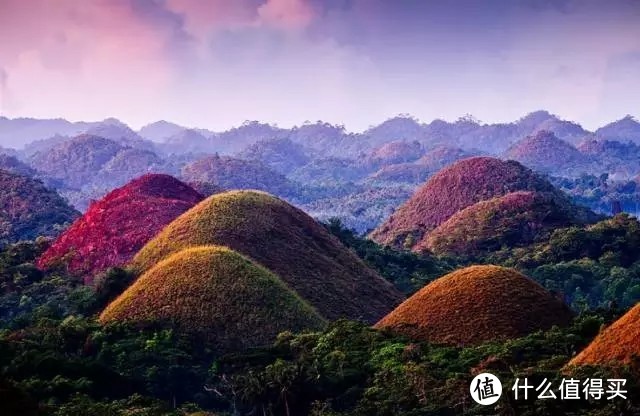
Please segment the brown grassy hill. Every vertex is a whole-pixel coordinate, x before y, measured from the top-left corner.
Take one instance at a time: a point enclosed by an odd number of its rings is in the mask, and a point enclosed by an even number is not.
[[[475,157],[461,160],[440,171],[429,179],[423,186],[419,188],[409,200],[395,211],[386,222],[379,226],[370,236],[379,243],[401,247],[413,247],[429,232],[448,219],[457,212],[480,201],[522,190],[531,191],[548,192],[561,195],[550,183],[516,161],[505,161],[489,157]]]
[[[505,157],[511,159],[516,160],[533,169],[545,172],[564,172],[568,170],[583,167],[589,163],[588,157],[582,153],[572,145],[558,138],[550,131],[541,130],[534,134],[526,137],[522,140],[516,143],[505,152]]]
[[[396,140],[391,142],[386,143],[372,150],[367,159],[367,163],[374,165],[381,164],[393,164],[409,162],[420,158],[423,154],[423,149],[419,142],[415,141]]]
[[[640,374],[640,302],[623,316],[603,331],[581,352],[569,362],[568,367],[572,367],[586,365],[629,365]]]
[[[279,199],[263,192],[251,191],[231,191],[211,196],[172,222],[137,254],[132,263],[133,268],[144,271],[154,266],[157,262],[173,253],[189,247],[205,245],[225,245],[251,258],[277,274],[304,299],[317,309],[324,318],[333,319],[344,317],[373,323],[390,311],[402,300],[402,296],[386,281],[362,262],[354,253],[346,248],[322,226],[302,211]]]
[[[287,330],[321,329],[324,322],[317,312],[285,285],[277,276],[238,253],[223,247],[205,246],[186,249],[167,258],[148,271],[105,309],[100,316],[101,323],[127,322],[143,326],[156,323],[167,323],[186,333],[197,334],[214,343],[219,350],[226,350],[253,347],[271,343],[280,332]]]
[[[549,235],[553,229],[583,222],[577,213],[580,209],[568,202],[559,201],[552,194],[526,191],[519,191],[477,203],[458,212],[428,234],[427,238],[417,245],[417,249],[427,248],[437,254],[444,254],[472,256],[497,250],[504,246],[512,247],[526,245]]]
[[[451,273],[430,283],[399,306],[392,312],[376,324],[376,328],[386,328],[394,332],[416,339],[440,344],[459,345],[471,345],[494,340],[516,338],[538,330],[548,329],[554,325],[567,325],[573,316],[567,307],[538,284],[514,270],[496,266],[471,266]]]

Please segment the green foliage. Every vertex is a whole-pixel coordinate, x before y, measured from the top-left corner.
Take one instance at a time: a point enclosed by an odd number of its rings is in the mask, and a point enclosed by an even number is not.
[[[15,242],[34,239],[39,236],[54,236],[71,223],[79,214],[57,193],[45,187],[43,183],[35,179],[19,175],[0,169],[0,229],[0,247]]]
[[[483,260],[518,268],[550,290],[560,293],[576,310],[601,307],[618,307],[627,308],[636,304],[640,299],[640,221],[625,214],[622,214],[586,227],[570,227],[555,230],[547,241],[523,248],[507,249],[489,255]]]
[[[415,343],[347,321],[336,322],[321,333],[283,336],[272,349],[261,354],[228,356],[220,360],[218,372],[211,381],[211,386],[219,391],[229,392],[230,406],[242,414],[291,415],[339,415],[364,416],[494,414],[577,414],[601,411],[603,415],[613,407],[605,401],[597,403],[556,401],[550,407],[540,408],[540,404],[532,401],[515,401],[509,388],[518,376],[539,382],[546,377],[558,383],[563,376],[562,367],[575,351],[582,348],[596,335],[603,320],[602,315],[584,315],[569,328],[563,330],[556,328],[506,342],[485,344],[471,348],[455,348]],[[499,376],[505,387],[506,397],[497,408],[484,408],[465,401],[473,371],[487,370]],[[629,409],[640,410],[638,397],[623,404]],[[640,387],[628,373],[630,391],[637,392]],[[600,369],[601,375],[607,371]]]
[[[361,237],[351,230],[346,228],[338,218],[332,218],[324,226],[345,245],[353,250],[371,267],[392,283],[402,292],[408,295],[416,291],[429,282],[453,270],[457,263],[456,259],[443,257],[437,258],[426,253],[420,255],[407,251],[402,251],[386,246],[379,245],[371,240]]]
[[[135,280],[136,276],[133,272],[115,266],[114,268],[110,268],[105,272],[97,277],[94,283],[96,302],[101,309],[105,307],[129,287],[130,284]]]

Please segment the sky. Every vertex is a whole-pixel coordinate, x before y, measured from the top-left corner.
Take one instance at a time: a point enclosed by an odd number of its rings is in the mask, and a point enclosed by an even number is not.
[[[244,120],[258,120],[287,127],[316,119],[344,125],[356,132],[403,112],[426,122],[436,118],[452,120],[469,113],[485,123],[516,120],[530,111],[544,109],[592,129],[629,114],[640,117],[640,0],[193,0],[0,0],[0,115],[92,121],[114,116],[136,128],[162,118],[187,126],[220,130],[241,124]]]

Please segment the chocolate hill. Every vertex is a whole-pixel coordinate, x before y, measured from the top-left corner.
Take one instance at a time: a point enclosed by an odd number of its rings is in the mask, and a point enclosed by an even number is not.
[[[168,175],[148,174],[132,181],[126,185],[111,192],[99,201],[92,204],[84,215],[72,224],[68,230],[55,240],[51,247],[38,259],[37,266],[43,268],[64,265],[71,274],[82,276],[87,284],[91,283],[96,274],[114,266],[121,266],[129,262],[138,250],[161,230],[165,226],[204,198],[199,193],[187,185]]]
[[[640,122],[630,115],[628,115],[623,118],[600,128],[595,131],[595,136],[610,140],[614,140],[622,142],[632,142],[640,145]]]
[[[368,267],[351,251],[345,247],[322,226],[302,211],[277,198],[265,193],[254,191],[231,191],[211,196],[172,222],[137,254],[132,263],[132,268],[145,272],[167,256],[189,247],[208,245],[224,245],[247,256],[278,275],[325,318],[334,319],[344,317],[374,323],[402,301],[402,297],[389,283]]]
[[[424,154],[422,147],[419,142],[415,141],[396,140],[384,144],[372,150],[368,157],[367,162],[373,165],[384,165],[410,162],[420,158]]]
[[[580,213],[585,210],[577,207],[570,202],[559,200],[553,194],[525,191],[519,191],[477,203],[458,212],[428,234],[427,238],[418,245],[417,249],[426,248],[437,254],[464,255],[477,255],[498,250],[504,246],[512,247],[527,245],[541,238],[548,237],[553,229],[574,224],[581,224],[585,221]]]
[[[515,160],[520,162],[526,166],[538,171],[551,172],[558,172],[583,167],[589,163],[589,159],[582,153],[572,145],[558,138],[551,131],[541,130],[534,134],[526,137],[509,148],[505,153],[506,158]]]
[[[489,157],[475,157],[461,160],[439,171],[417,190],[411,198],[397,209],[390,217],[371,234],[371,238],[381,244],[412,248],[422,240],[426,234],[444,222],[457,212],[480,201],[518,191],[530,191],[549,192],[564,198],[550,183],[516,161],[505,161]]]
[[[432,282],[412,296],[374,326],[419,340],[438,344],[457,345],[472,345],[495,340],[517,338],[536,331],[548,329],[554,325],[568,325],[572,318],[570,310],[559,300],[555,298],[544,288],[515,270],[496,266],[471,266],[451,273]]]
[[[286,330],[297,331],[322,328],[324,322],[317,312],[284,284],[276,275],[245,257],[227,248],[210,246],[204,246],[183,250],[168,257],[145,273],[103,311],[99,318],[102,323],[125,322],[142,326],[160,323],[167,323],[186,333],[197,334],[214,343],[217,349],[224,351],[241,349],[272,343],[278,333]]]
[[[629,365],[640,374],[640,302],[624,315],[603,331],[581,352],[569,362],[568,367],[588,365],[601,365],[612,366]]]
[[[22,240],[32,240],[40,236],[52,237],[57,235],[80,214],[74,209],[60,196],[55,192],[45,187],[40,181],[3,170],[0,170],[0,246]]]

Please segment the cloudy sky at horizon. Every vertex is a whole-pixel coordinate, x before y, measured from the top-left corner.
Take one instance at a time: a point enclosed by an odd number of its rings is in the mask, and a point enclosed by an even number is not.
[[[433,0],[0,0],[0,116],[63,117],[72,120],[98,120],[114,116],[136,127],[164,118],[184,125],[220,129],[240,124],[245,120],[258,120],[287,126],[320,119],[359,130],[399,113],[409,113],[426,122],[435,118],[453,120],[468,113],[485,122],[512,121],[533,110],[545,109],[592,129],[628,114],[640,116],[640,0]]]

